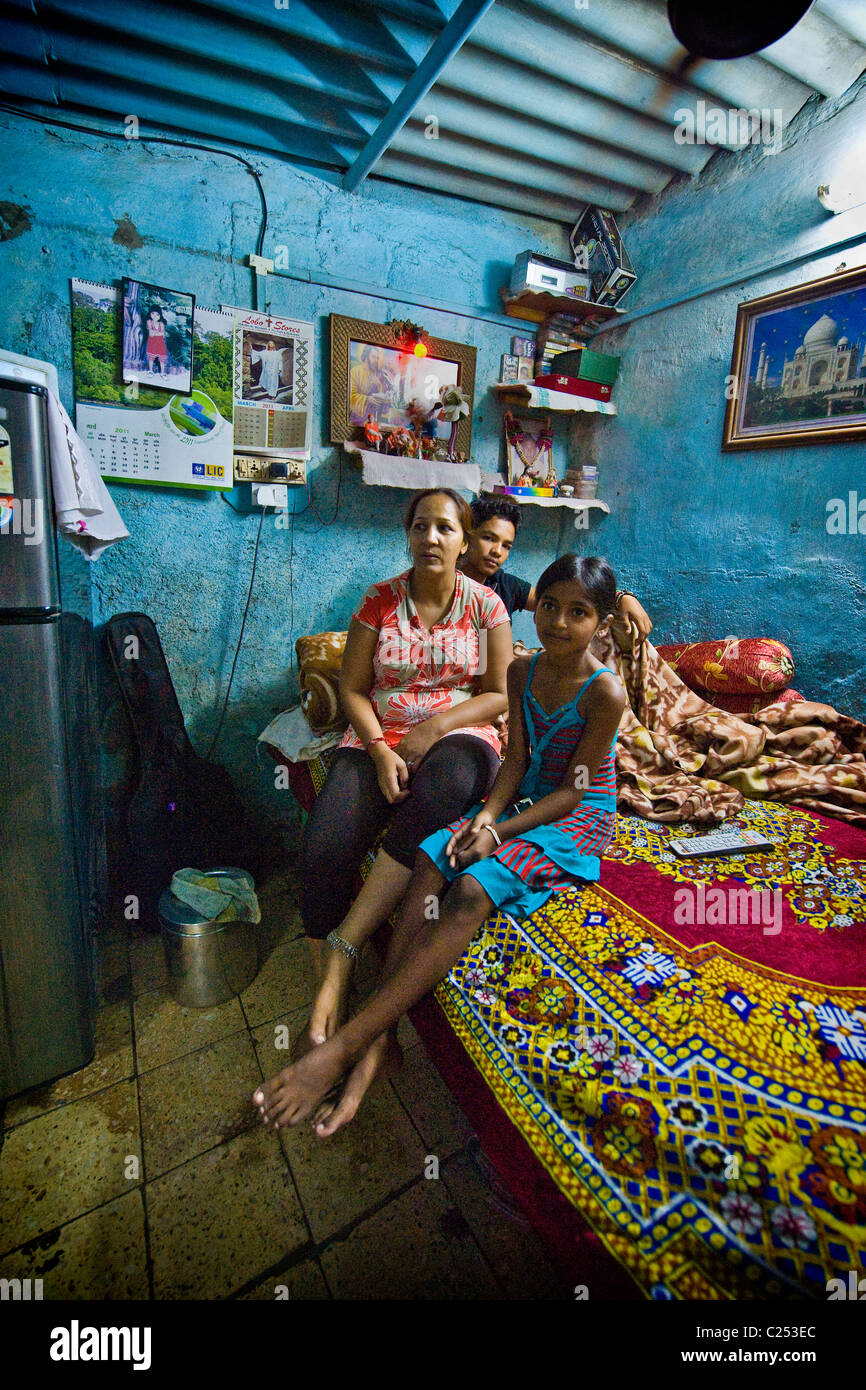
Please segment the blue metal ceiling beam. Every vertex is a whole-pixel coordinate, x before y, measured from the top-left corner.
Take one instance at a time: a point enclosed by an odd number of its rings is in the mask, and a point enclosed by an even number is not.
[[[493,4],[493,0],[463,0],[436,39],[406,84],[403,90],[344,177],[342,186],[348,191],[355,191],[387,148],[394,136],[410,117],[417,104],[435,82],[452,57],[460,48],[483,16]]]
[[[366,4],[359,8],[347,7],[335,0],[291,0],[286,8],[266,7],[258,0],[200,0],[207,8],[255,25],[266,25],[269,32],[312,43],[342,55],[342,59],[403,73],[411,73],[413,63],[405,42],[394,36],[394,29],[383,25],[374,5]],[[425,32],[407,20],[406,29],[410,38]]]
[[[120,69],[126,72],[139,52],[157,53],[168,64],[178,56],[219,68],[271,85],[289,86],[320,94],[330,102],[349,100],[381,117],[405,82],[405,70],[383,85],[380,73],[371,78],[359,64],[347,63],[343,52],[331,51],[294,36],[282,35],[277,39],[263,24],[240,24],[236,19],[216,11],[174,12],[168,25],[164,0],[136,0],[134,9],[106,9],[100,0],[64,0],[63,9],[48,9],[49,0],[39,0],[40,16],[30,13],[30,21],[52,51],[60,53],[76,40],[81,47],[104,40],[121,42],[128,54]]]
[[[534,220],[541,219],[573,225],[577,213],[591,199],[587,197],[561,196],[548,192],[540,195],[537,190],[528,190],[522,185],[454,169],[442,164],[436,165],[398,153],[391,148],[383,156],[373,175],[374,179],[389,179],[401,184],[422,188],[434,193],[460,197],[475,205],[479,203],[526,213]]]
[[[204,139],[264,151],[302,163],[341,169],[345,166],[345,155],[337,151],[328,133],[312,130],[304,123],[286,119],[284,114],[268,114],[210,100],[205,105],[198,96],[176,92],[167,97],[157,88],[140,86],[126,78],[70,70],[52,71],[49,91],[42,76],[49,71],[18,63],[9,77],[2,99],[12,103],[50,103],[56,116],[58,106],[82,113],[102,124],[114,122],[114,130],[121,129],[125,113],[139,113],[143,123],[142,140],[150,133],[170,131],[192,143]],[[345,148],[347,137],[341,136],[341,149]],[[93,133],[100,134],[98,123]]]

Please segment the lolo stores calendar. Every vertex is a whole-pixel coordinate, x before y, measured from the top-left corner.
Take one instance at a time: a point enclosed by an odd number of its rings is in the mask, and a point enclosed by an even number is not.
[[[77,430],[87,443],[102,476],[109,481],[193,488],[232,488],[232,388],[233,314],[195,305],[192,320],[192,371],[188,390],[173,390],[176,380],[166,372],[166,387],[123,381],[121,359],[123,295],[110,285],[72,278],[73,364]],[[171,350],[171,321],[166,322],[167,355]]]

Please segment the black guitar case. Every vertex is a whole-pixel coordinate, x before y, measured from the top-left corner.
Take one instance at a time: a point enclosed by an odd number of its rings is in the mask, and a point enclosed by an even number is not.
[[[125,613],[109,618],[104,630],[108,652],[135,739],[137,759],[137,783],[123,814],[128,840],[128,860],[118,876],[123,900],[133,893],[138,899],[139,920],[149,930],[159,930],[157,902],[178,869],[186,867],[210,868],[227,864],[248,867],[250,843],[243,805],[225,768],[202,759],[191,745],[156,626],[144,613]]]

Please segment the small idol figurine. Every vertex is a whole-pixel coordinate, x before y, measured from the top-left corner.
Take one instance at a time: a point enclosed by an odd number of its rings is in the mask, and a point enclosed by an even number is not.
[[[368,414],[364,429],[366,439],[371,449],[380,450],[382,442],[382,436],[381,431],[372,414]]]
[[[516,486],[521,487],[532,487],[536,485],[537,481],[532,476],[527,467],[517,481]]]
[[[403,426],[398,426],[391,431],[389,439],[389,450],[391,454],[411,457],[414,452],[416,442],[413,434]]]
[[[558,483],[558,478],[552,463],[545,478],[544,486],[556,490]]]

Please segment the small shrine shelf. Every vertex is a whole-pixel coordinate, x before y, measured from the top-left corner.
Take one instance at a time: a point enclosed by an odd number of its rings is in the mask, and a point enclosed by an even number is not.
[[[568,392],[552,390],[529,383],[493,383],[491,387],[503,404],[527,409],[541,409],[566,413],[589,412],[612,416],[617,414],[616,406],[611,402],[606,402]]]
[[[481,470],[475,463],[457,464],[445,461],[426,460],[382,453],[364,447],[358,441],[344,441],[343,448],[362,472],[362,481],[374,486],[390,486],[413,490],[439,486],[447,486],[476,494],[481,491]]]
[[[570,510],[576,513],[574,524],[577,530],[585,529],[583,522],[583,515],[597,509],[603,514],[610,515],[610,506],[600,499],[584,499],[560,496],[548,497],[524,497],[507,494],[498,494],[519,505],[532,505],[550,508],[558,508]],[[482,490],[491,494],[495,485],[503,485],[504,479],[501,474],[482,473],[481,478]]]

